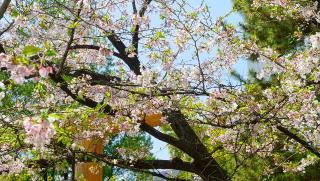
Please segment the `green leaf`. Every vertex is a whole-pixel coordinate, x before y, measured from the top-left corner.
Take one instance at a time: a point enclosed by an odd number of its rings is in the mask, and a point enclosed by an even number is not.
[[[28,59],[24,56],[22,56],[20,55],[16,57],[16,63],[21,64],[29,64],[29,63]]]
[[[22,53],[25,55],[30,56],[34,55],[40,52],[41,50],[41,48],[31,45],[26,45],[28,46],[25,46]]]
[[[190,15],[192,19],[196,19],[198,16],[199,15],[195,12],[192,12]]]
[[[67,26],[67,27],[71,29],[72,29],[76,28],[79,24],[79,22],[74,22],[70,24]]]
[[[44,45],[46,49],[50,49],[50,44],[48,40],[47,39],[44,43]]]
[[[104,178],[107,177],[107,178],[111,178],[113,175],[113,170],[111,166],[106,165],[106,166],[103,167],[103,172]]]
[[[165,34],[163,32],[159,31],[157,31],[156,34],[156,38],[161,39],[165,38]]]
[[[52,50],[53,49],[48,49],[45,54],[47,56],[53,56],[57,55],[56,51]]]
[[[130,32],[133,33],[134,33],[136,28],[135,27],[131,27]]]
[[[205,12],[209,12],[209,9],[208,5],[205,5]]]
[[[110,20],[110,16],[109,15],[105,15],[104,17],[103,15],[103,20],[107,22]]]
[[[69,82],[74,78],[72,76],[64,75],[63,76],[63,80],[67,81],[65,82]]]
[[[17,9],[13,8],[11,11],[11,15],[14,19],[15,18],[19,16],[19,13]]]
[[[48,30],[48,28],[44,22],[40,22],[39,25],[42,29],[47,30]]]
[[[82,101],[86,100],[84,98],[84,94],[80,92],[79,94],[78,92],[77,99],[78,100],[84,100]]]
[[[26,32],[25,31],[23,28],[18,28],[18,33],[23,36],[26,37],[30,37],[30,35]]]
[[[61,119],[59,120],[63,119],[63,116],[56,113],[52,113],[47,116],[50,117],[51,117],[55,119]]]

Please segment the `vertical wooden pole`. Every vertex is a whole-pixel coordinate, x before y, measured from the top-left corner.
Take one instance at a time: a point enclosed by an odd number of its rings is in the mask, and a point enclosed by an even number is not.
[[[72,155],[72,159],[71,157],[72,161],[72,170],[71,181],[75,181],[75,153],[73,150]]]

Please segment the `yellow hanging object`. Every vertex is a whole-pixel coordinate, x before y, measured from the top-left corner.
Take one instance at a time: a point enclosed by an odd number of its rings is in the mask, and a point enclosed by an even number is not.
[[[82,175],[83,178],[87,181],[103,181],[103,167],[101,163],[88,162],[86,163],[77,163],[76,166],[76,176],[78,176]],[[88,152],[99,154],[103,154],[103,150],[104,146],[103,140],[100,138],[96,138],[94,137],[90,139],[84,139],[78,142],[83,148],[84,146],[85,151]]]
[[[101,163],[96,163],[90,162],[88,163],[77,163],[76,166],[76,175],[82,175],[86,181],[102,181],[103,174],[102,165]],[[91,152],[99,154],[102,154],[104,145],[102,139],[92,138],[91,139],[79,141],[79,144],[84,147],[87,152]],[[156,114],[145,115],[145,123],[152,127],[156,127],[161,125],[160,118],[161,120],[162,114],[160,113]],[[118,133],[120,129],[116,126],[112,126],[113,130],[111,131],[114,133]]]
[[[88,162],[86,163],[77,163],[76,166],[76,176],[82,177],[85,181],[103,181],[103,165],[100,163]]]
[[[161,125],[160,118],[161,120],[162,114],[160,113],[156,114],[146,115],[145,118],[145,123],[152,127],[156,127]]]
[[[79,145],[80,145],[88,152],[90,152],[98,154],[103,154],[103,150],[104,146],[103,140],[100,138],[94,137],[90,139],[84,139],[79,141]]]

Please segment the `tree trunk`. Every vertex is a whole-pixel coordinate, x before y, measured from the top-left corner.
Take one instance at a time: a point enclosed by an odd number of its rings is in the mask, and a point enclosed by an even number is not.
[[[194,158],[194,163],[193,161],[194,166],[197,170],[196,174],[197,174],[207,181],[213,181],[217,180],[220,181],[230,180],[227,173],[223,169],[216,161],[208,151],[204,144],[201,141],[188,122],[184,115],[179,111],[171,111],[167,113],[168,117],[168,121],[171,123],[170,125],[173,130],[181,141],[186,145],[187,149],[184,150],[185,153]]]

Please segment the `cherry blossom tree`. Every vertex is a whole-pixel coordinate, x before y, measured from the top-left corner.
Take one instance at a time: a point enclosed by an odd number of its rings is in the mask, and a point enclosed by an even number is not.
[[[0,60],[1,71],[0,96],[1,105],[0,172],[5,176],[25,174],[35,179],[48,179],[48,170],[58,175],[71,169],[70,180],[76,180],[75,163],[97,161],[107,165],[153,175],[170,180],[180,179],[209,180],[238,180],[246,170],[255,170],[260,178],[269,178],[278,172],[299,174],[305,172],[305,168],[318,162],[320,156],[319,121],[319,84],[320,76],[319,63],[320,33],[304,36],[305,44],[292,53],[282,54],[271,48],[258,46],[252,38],[243,39],[237,28],[225,22],[223,17],[214,20],[210,7],[203,1],[193,3],[185,0],[70,0],[35,0],[11,1],[3,0],[0,10],[1,25]],[[150,135],[168,144],[173,158],[166,160],[159,160],[151,156],[149,143],[132,148],[119,146],[114,154],[100,154],[84,150],[78,141],[90,138],[107,144],[117,135],[135,136],[142,133]],[[256,8],[272,6],[276,17],[289,16],[301,19],[306,22],[319,21],[317,8],[290,0],[256,1],[252,4]],[[254,77],[262,83],[248,79],[232,80],[230,74],[238,60],[248,58],[254,55],[265,66]],[[147,122],[147,118],[156,115],[161,116],[158,128]],[[177,177],[160,173],[159,169],[182,171]],[[258,166],[248,164],[258,162]]]

